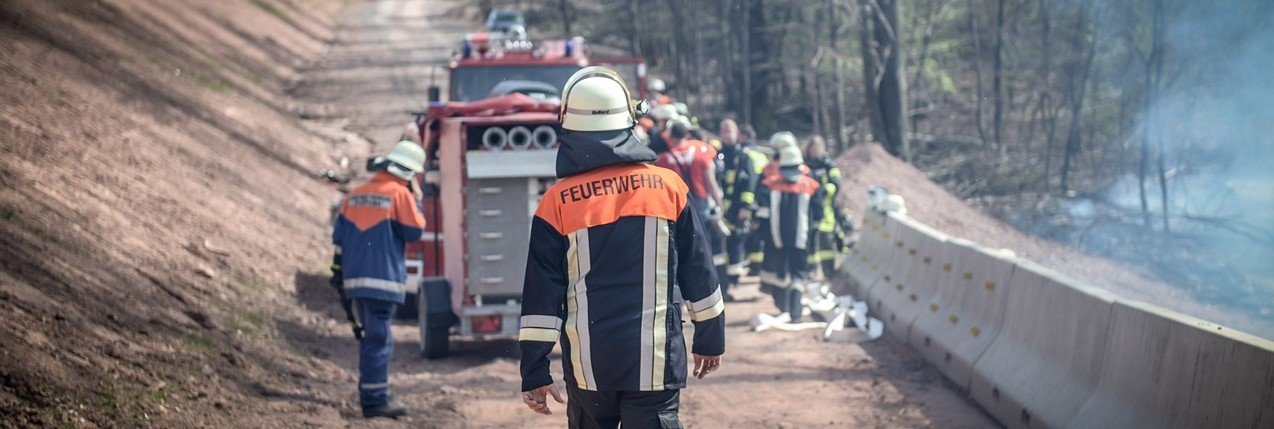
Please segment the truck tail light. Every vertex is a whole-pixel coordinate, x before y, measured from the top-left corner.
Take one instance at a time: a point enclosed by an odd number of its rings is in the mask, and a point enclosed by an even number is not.
[[[499,333],[502,329],[502,316],[498,315],[489,315],[487,316],[475,316],[471,317],[472,324],[474,333]]]

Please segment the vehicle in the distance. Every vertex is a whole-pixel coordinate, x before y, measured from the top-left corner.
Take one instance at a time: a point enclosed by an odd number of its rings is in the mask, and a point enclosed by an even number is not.
[[[486,27],[489,31],[505,33],[514,27],[520,27],[525,28],[526,24],[523,14],[519,10],[513,9],[494,9],[489,14],[486,23]]]
[[[479,33],[468,36],[449,63],[450,79],[447,102],[433,101],[426,111],[416,113],[420,139],[426,150],[426,171],[421,180],[425,196],[422,205],[426,223],[426,239],[406,246],[409,285],[419,285],[410,297],[419,313],[421,355],[432,359],[448,354],[451,335],[474,338],[518,335],[522,285],[528,246],[530,221],[544,191],[555,181],[555,161],[557,156],[559,93],[568,78],[582,67],[606,64],[625,74],[636,95],[643,96],[645,66],[642,58],[591,59],[582,38],[536,42],[490,33]],[[440,90],[431,87],[430,94],[442,95]]]

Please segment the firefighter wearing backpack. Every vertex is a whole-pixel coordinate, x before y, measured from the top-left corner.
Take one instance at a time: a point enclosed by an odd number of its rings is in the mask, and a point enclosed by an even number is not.
[[[768,212],[769,234],[766,241],[766,252],[761,274],[762,287],[774,297],[775,303],[781,312],[789,314],[792,321],[800,321],[803,311],[802,294],[809,271],[808,245],[811,228],[811,214],[822,209],[817,197],[820,184],[809,176],[809,170],[804,164],[802,153],[791,133],[780,132],[770,139],[778,149],[778,166],[774,169],[767,169],[767,173],[758,189],[758,211]]]
[[[637,111],[621,77],[605,67],[587,67],[577,72],[565,84],[559,117],[562,131],[556,165],[559,181],[546,191],[532,219],[519,334],[522,400],[532,411],[551,415],[547,397],[563,402],[551,376],[549,355],[560,340],[568,399],[566,412],[570,428],[679,428],[679,396],[687,381],[687,351],[682,332],[682,310],[687,307],[694,326],[692,374],[701,378],[718,369],[724,349],[724,307],[700,214],[690,203],[691,188],[673,171],[650,164],[657,156],[635,132]]]
[[[390,403],[388,368],[393,349],[393,339],[390,328],[396,307],[404,303],[407,277],[403,250],[407,242],[420,240],[424,232],[425,222],[419,209],[420,195],[415,185],[415,175],[423,170],[425,153],[420,145],[410,141],[402,141],[397,144],[392,152],[374,162],[380,169],[367,183],[354,189],[343,202],[331,237],[336,250],[332,269],[335,278],[340,278],[345,297],[351,300],[364,329],[359,350],[359,393],[362,415],[366,418],[382,417],[397,418],[408,413],[405,408]]]

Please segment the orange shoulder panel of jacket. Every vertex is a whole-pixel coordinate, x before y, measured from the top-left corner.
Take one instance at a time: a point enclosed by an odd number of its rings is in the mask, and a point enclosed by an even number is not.
[[[560,180],[546,191],[535,214],[547,222],[563,235],[585,228],[612,223],[623,217],[638,216],[651,216],[675,221],[687,203],[688,186],[671,170],[642,163],[634,163],[604,167]]]
[[[410,190],[404,187],[398,187],[394,190],[395,212],[395,220],[405,226],[424,229],[425,225],[425,221],[420,211],[415,199]]]
[[[342,204],[341,213],[347,220],[351,222],[360,230],[365,231],[378,224],[392,219],[392,212],[395,200],[392,190],[382,181],[372,180],[352,190]]]
[[[764,185],[772,191],[813,195],[821,185],[814,179],[804,175],[800,176],[796,182],[790,182],[777,175],[764,178]]]

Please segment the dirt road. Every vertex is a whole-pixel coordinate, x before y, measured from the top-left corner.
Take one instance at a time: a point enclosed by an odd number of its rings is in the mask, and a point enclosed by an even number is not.
[[[814,332],[749,332],[746,322],[756,314],[774,308],[751,284],[739,291],[746,301],[728,306],[728,353],[721,371],[704,380],[693,380],[683,398],[683,421],[691,428],[922,427],[979,428],[996,426],[904,347],[887,339],[863,345],[821,343]],[[298,290],[302,304],[322,316],[309,323],[279,326],[293,346],[326,360],[320,367],[334,368],[321,383],[348,406],[339,413],[356,427],[388,427],[491,428],[502,427],[565,428],[564,406],[548,417],[531,413],[518,401],[517,345],[513,340],[463,341],[453,344],[454,356],[434,362],[419,358],[417,329],[408,323],[395,326],[396,351],[393,358],[391,383],[396,399],[414,411],[404,422],[367,422],[355,417],[354,381],[357,359],[355,343],[339,322],[342,316],[322,278],[298,280]],[[478,19],[456,2],[442,0],[386,0],[352,6],[330,49],[324,66],[310,73],[296,94],[315,117],[313,128],[343,128],[368,138],[381,151],[396,139],[408,117],[402,112],[423,106],[432,68],[441,65],[453,47]],[[445,69],[437,68],[437,82],[445,88]],[[555,364],[554,372],[560,380],[560,364]],[[357,145],[350,146],[351,154],[357,156]]]

